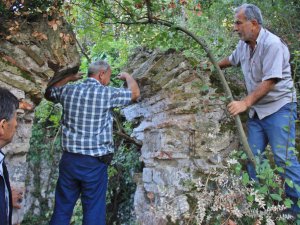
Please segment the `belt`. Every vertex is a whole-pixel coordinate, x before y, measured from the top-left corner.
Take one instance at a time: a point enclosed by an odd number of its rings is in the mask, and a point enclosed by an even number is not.
[[[99,161],[107,165],[111,165],[110,164],[113,158],[113,153],[108,153],[110,154],[103,155],[98,157]]]
[[[255,110],[253,117],[251,118],[255,119],[259,119],[258,115]]]

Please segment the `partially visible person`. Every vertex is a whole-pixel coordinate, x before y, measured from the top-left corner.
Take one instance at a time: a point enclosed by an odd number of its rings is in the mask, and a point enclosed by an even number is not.
[[[4,160],[5,156],[1,149],[2,148],[11,142],[16,131],[17,125],[17,110],[19,107],[19,100],[8,90],[4,88],[0,87],[0,225],[11,225],[12,221],[12,207],[20,208],[19,202],[22,198],[22,194],[15,191],[12,192],[9,180],[9,174]]]
[[[105,225],[106,215],[106,194],[108,178],[107,169],[112,157],[114,151],[112,131],[113,120],[112,109],[116,107],[124,106],[138,99],[140,92],[139,88],[135,80],[127,73],[123,72],[118,75],[119,79],[126,80],[127,88],[116,88],[108,86],[111,76],[111,69],[108,63],[104,61],[97,61],[90,65],[88,71],[88,78],[81,83],[70,84],[66,85],[69,81],[74,81],[80,78],[77,73],[78,68],[75,68],[72,74],[61,80],[54,83],[50,81],[50,86],[46,89],[45,98],[56,103],[61,103],[63,107],[62,128],[62,142],[63,154],[59,166],[59,176],[56,187],[54,211],[50,223],[52,225],[69,225],[70,221],[76,201],[80,195],[83,209],[83,219],[82,224],[87,225]]]
[[[218,63],[221,69],[231,66],[240,66],[243,72],[248,94],[244,99],[237,101],[233,101],[228,104],[228,111],[234,116],[249,110],[249,118],[247,122],[248,139],[249,145],[254,155],[263,159],[266,146],[270,144],[276,165],[285,169],[285,173],[281,174],[283,178],[291,180],[295,186],[291,187],[286,184],[286,195],[291,198],[294,203],[291,212],[294,214],[300,213],[297,203],[300,197],[300,166],[295,151],[295,122],[297,118],[297,101],[296,94],[291,74],[290,59],[290,54],[287,45],[277,36],[267,30],[262,26],[263,20],[260,9],[256,6],[252,4],[244,4],[236,9],[235,14],[234,30],[239,35],[240,40],[236,48],[230,56],[222,60]],[[257,180],[255,168],[250,162],[248,165],[248,173],[252,179]]]

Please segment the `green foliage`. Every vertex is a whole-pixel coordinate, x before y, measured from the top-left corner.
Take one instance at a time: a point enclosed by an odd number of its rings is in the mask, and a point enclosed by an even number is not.
[[[5,5],[3,1],[0,1],[0,17],[3,17],[5,13]]]
[[[85,49],[93,55],[105,53],[107,47],[113,42],[125,43],[129,47],[125,49],[127,55],[133,46],[141,45],[150,48],[159,48],[164,50],[171,48],[182,51],[188,56],[197,60],[205,56],[204,51],[193,41],[187,36],[171,28],[156,24],[155,25],[149,21],[149,11],[152,18],[156,20],[167,21],[175,25],[183,27],[205,40],[207,44],[217,58],[221,58],[229,55],[237,43],[237,36],[232,34],[233,9],[244,2],[243,0],[201,1],[184,1],[160,0],[150,1],[150,7],[147,7],[146,1],[134,0],[108,1],[96,1],[86,0],[84,1],[73,1],[71,5],[70,15],[70,19],[73,23],[79,38],[82,42]],[[250,2],[256,4],[261,8],[265,21],[265,26],[272,31],[284,38],[289,45],[292,51],[299,48],[299,43],[298,39],[300,3],[297,1],[272,0],[262,1],[255,0]],[[115,51],[123,51],[125,45],[119,45]]]
[[[263,209],[267,211],[270,210],[271,212],[273,206],[283,206],[288,209],[292,207],[295,203],[289,198],[285,196],[284,184],[286,184],[290,187],[295,187],[292,181],[288,179],[283,180],[279,177],[281,173],[284,174],[285,168],[279,167],[271,164],[267,158],[260,159],[256,157],[257,163],[256,170],[258,181],[254,182],[249,179],[247,172],[243,172],[236,173],[237,176],[240,173],[242,174],[242,182],[243,186],[253,188],[253,193],[247,196],[247,200],[252,203],[252,210],[255,210],[256,207],[260,209],[262,205],[264,205]],[[245,153],[241,152],[237,152],[234,156],[237,160],[245,159]],[[255,203],[255,195],[259,195],[261,201]],[[280,223],[284,224],[285,220],[283,218],[276,220]],[[242,164],[238,163],[233,166],[240,168]],[[297,225],[300,221],[299,219],[296,221]],[[285,210],[281,210],[282,215]],[[274,210],[274,214],[276,213]]]
[[[38,121],[36,122],[41,123],[46,125],[48,124],[54,127],[54,128],[58,128],[60,124],[59,125],[62,114],[62,110],[61,106],[57,104],[52,104],[54,103],[44,100],[42,100],[42,101],[39,106],[39,107],[36,108],[35,113],[35,117]]]
[[[141,171],[141,164],[139,161],[139,154],[133,146],[129,147],[129,148],[123,145],[118,148],[115,154],[111,165],[109,168],[109,184],[107,195],[107,224],[119,223],[120,224],[129,224],[133,223],[134,219],[132,214],[133,210],[133,195],[136,189],[136,185],[133,179],[134,174]]]
[[[37,224],[44,225],[48,224],[52,211],[49,207],[49,199],[53,196],[54,188],[56,182],[55,177],[57,177],[58,159],[61,151],[60,144],[60,139],[58,138],[58,133],[59,127],[57,123],[60,119],[61,115],[61,110],[55,107],[51,102],[44,101],[36,108],[35,117],[35,122],[32,129],[32,136],[30,142],[30,148],[27,156],[27,160],[29,164],[29,168],[34,177],[32,178],[34,191],[32,192],[33,198],[37,200],[40,204],[38,206],[34,205],[26,215],[22,223],[25,225]],[[49,178],[47,187],[43,184],[40,176],[45,167],[49,168]],[[28,177],[27,182],[31,179]]]
[[[75,206],[73,214],[70,225],[81,225],[82,223],[83,216],[82,211],[82,205],[80,201],[77,201],[77,202]]]

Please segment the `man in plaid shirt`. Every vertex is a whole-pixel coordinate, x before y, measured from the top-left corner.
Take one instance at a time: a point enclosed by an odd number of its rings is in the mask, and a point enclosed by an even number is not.
[[[113,149],[112,127],[113,121],[112,108],[128,105],[132,101],[136,101],[140,94],[139,88],[135,80],[127,73],[123,72],[119,74],[118,78],[126,81],[128,89],[109,87],[111,72],[109,64],[104,61],[97,61],[90,65],[88,71],[88,77],[85,82],[65,85],[70,81],[74,81],[79,79],[77,67],[72,75],[50,85],[46,90],[45,98],[55,103],[61,103],[63,107],[62,130],[62,143],[63,153],[59,167],[59,176],[56,189],[55,200],[55,206],[50,225],[69,225],[73,210],[75,204],[80,194],[83,208],[83,224],[88,225],[105,225],[105,210],[106,206],[105,201],[108,177],[107,172],[108,165],[112,157]]]

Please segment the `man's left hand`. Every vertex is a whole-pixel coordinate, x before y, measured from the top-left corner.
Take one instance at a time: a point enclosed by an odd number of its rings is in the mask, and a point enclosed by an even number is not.
[[[17,190],[16,188],[12,187],[11,186],[12,196],[12,202],[13,208],[19,209],[21,208],[21,204],[20,203],[22,202],[23,198],[23,191]]]

